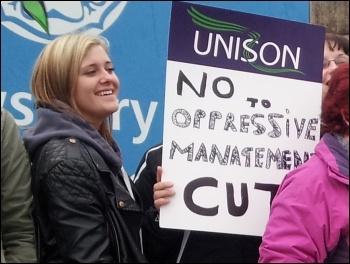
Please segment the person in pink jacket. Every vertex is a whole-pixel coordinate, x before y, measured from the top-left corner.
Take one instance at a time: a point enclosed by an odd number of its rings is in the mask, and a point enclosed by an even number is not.
[[[306,263],[321,263],[325,262],[342,263],[349,263],[349,63],[344,63],[339,65],[333,74],[329,84],[329,89],[322,103],[322,111],[323,129],[325,133],[315,148],[315,153],[306,163],[290,172],[285,176],[271,205],[271,211],[259,250],[259,263],[295,263],[299,262]]]

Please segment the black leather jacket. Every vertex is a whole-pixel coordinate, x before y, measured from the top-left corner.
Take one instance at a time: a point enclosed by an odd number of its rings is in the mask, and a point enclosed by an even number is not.
[[[34,156],[32,171],[33,180],[32,185],[34,200],[34,217],[37,233],[38,261],[43,262],[75,262],[86,263],[109,262],[126,263],[130,262],[137,263],[143,263],[147,262],[141,251],[139,232],[143,216],[143,212],[138,205],[139,199],[138,195],[134,191],[136,202],[128,192],[121,174],[113,175],[100,155],[92,148],[75,138],[62,138],[60,139],[52,139],[37,151]]]

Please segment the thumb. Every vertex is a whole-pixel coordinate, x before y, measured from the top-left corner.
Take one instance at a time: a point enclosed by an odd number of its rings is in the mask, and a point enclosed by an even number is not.
[[[160,182],[161,181],[162,173],[163,170],[161,166],[157,166],[157,182]]]

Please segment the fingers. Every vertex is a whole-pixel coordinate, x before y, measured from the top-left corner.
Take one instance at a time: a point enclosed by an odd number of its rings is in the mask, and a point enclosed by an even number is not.
[[[165,192],[170,190],[171,187],[173,187],[173,183],[168,181],[164,182],[159,182],[155,184],[154,185],[153,190],[155,195],[156,192],[160,194],[163,194],[163,190]]]
[[[172,189],[173,185],[173,183],[171,182],[159,182],[154,185],[154,196],[153,194],[154,201],[154,205],[157,210],[159,210],[161,206],[168,204],[170,202],[170,198],[175,195],[175,191]]]

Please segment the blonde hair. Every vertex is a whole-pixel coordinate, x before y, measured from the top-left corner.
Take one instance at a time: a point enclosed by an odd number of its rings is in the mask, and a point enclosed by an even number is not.
[[[59,37],[47,44],[39,55],[35,63],[32,74],[31,85],[31,89],[35,99],[35,107],[37,108],[46,104],[58,111],[63,107],[81,116],[74,97],[74,89],[76,85],[81,65],[83,60],[90,49],[97,45],[102,46],[109,55],[108,43],[105,38],[97,35],[92,35],[81,32],[75,33],[66,34]],[[99,129],[101,136],[106,139],[110,145],[113,141],[111,127],[111,117],[109,117],[109,125],[106,119],[102,123]],[[59,103],[63,102],[65,106]]]

